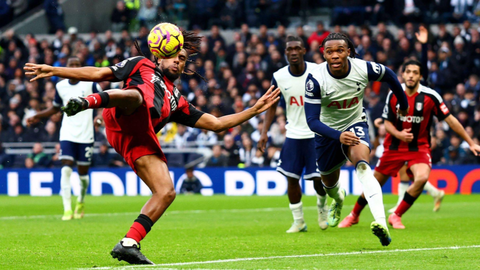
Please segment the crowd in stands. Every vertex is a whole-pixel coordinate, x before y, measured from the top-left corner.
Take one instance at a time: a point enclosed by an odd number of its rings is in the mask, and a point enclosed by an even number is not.
[[[319,21],[316,31],[307,36],[300,25],[291,34],[283,25],[279,25],[274,32],[268,32],[268,25],[260,24],[258,34],[253,34],[246,23],[240,24],[240,29],[234,33],[232,40],[226,40],[222,35],[221,26],[212,25],[202,44],[200,52],[186,67],[199,74],[183,75],[176,85],[190,102],[203,111],[219,116],[242,111],[251,106],[270,86],[273,73],[287,64],[284,54],[285,41],[288,33],[302,38],[307,49],[305,60],[321,64],[324,60],[318,48],[325,37],[332,31],[345,31],[355,45],[360,58],[384,64],[400,74],[400,65],[408,58],[420,58],[422,45],[415,39],[416,25],[408,21],[394,33],[388,31],[385,23],[379,21],[374,32],[367,26],[356,27],[352,25],[344,27],[337,25],[328,29]],[[55,66],[65,66],[68,57],[77,56],[84,65],[102,67],[116,64],[129,57],[138,55],[130,32],[120,26],[121,35],[119,39],[114,38],[111,31],[105,32],[104,39],[93,33],[85,40],[78,37],[76,29],[70,28],[67,33],[57,30],[54,41],[38,40],[31,34],[21,38],[12,31],[7,31],[0,40],[2,51],[0,58],[0,141],[4,143],[15,142],[58,142],[62,115],[59,113],[35,125],[27,126],[25,119],[51,105],[55,95],[55,85],[61,78],[55,78],[30,82],[25,76],[22,68],[26,62],[43,63]],[[480,132],[480,44],[479,31],[467,20],[460,24],[455,24],[452,31],[448,31],[446,25],[440,24],[438,33],[430,32],[428,47],[429,86],[440,94],[453,115],[457,117],[472,138],[478,143]],[[209,147],[214,154],[206,162],[207,166],[275,167],[286,134],[284,108],[279,106],[269,134],[270,139],[265,153],[258,151],[256,147],[263,125],[264,114],[254,118],[235,128],[219,133],[189,128],[172,122],[158,135],[163,148],[184,149],[194,147]],[[479,164],[480,160],[472,155],[465,143],[442,123],[436,123],[432,132],[432,163],[437,164]],[[381,116],[389,85],[377,82],[367,86],[364,103],[372,121]],[[33,151],[21,164],[28,168],[39,166],[59,166],[56,156],[43,154],[41,144],[35,144]],[[94,157],[93,166],[124,166],[124,161],[108,152],[108,145],[104,142]],[[385,130],[376,128],[371,123],[373,144],[372,161],[381,155]],[[139,30],[137,39],[143,52],[148,55],[147,38],[150,20],[146,18]],[[199,157],[194,155],[171,155],[171,162],[179,166]],[[0,167],[12,167],[11,158],[0,145]],[[96,127],[96,141],[101,142],[105,140],[101,127]],[[185,1],[161,1],[169,7],[177,7]],[[104,90],[122,86],[104,81],[101,85]],[[150,14],[140,8],[139,14]],[[119,1],[117,8],[126,3]],[[232,5],[238,1],[226,1]]]

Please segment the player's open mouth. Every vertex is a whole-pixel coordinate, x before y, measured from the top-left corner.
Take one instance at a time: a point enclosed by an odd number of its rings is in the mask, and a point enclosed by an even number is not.
[[[341,67],[341,63],[332,63],[331,66],[333,68],[340,68]]]

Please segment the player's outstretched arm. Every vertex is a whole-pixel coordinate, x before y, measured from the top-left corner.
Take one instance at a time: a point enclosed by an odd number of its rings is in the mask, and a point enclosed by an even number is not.
[[[453,115],[449,115],[445,120],[451,129],[457,133],[464,140],[469,144],[470,148],[470,150],[475,154],[473,155],[477,156],[480,154],[480,146],[474,143],[473,141],[468,135],[463,127],[460,123]]]
[[[27,126],[38,123],[42,118],[47,118],[59,112],[61,108],[57,107],[53,107],[53,106],[51,107],[46,109],[40,112],[33,116],[26,119]]]
[[[257,148],[263,153],[264,153],[268,139],[268,131],[270,128],[272,123],[275,116],[278,103],[278,100],[276,103],[272,104],[272,106],[267,110],[263,127],[260,138],[257,144]]]
[[[54,76],[76,80],[85,81],[95,81],[95,82],[115,80],[114,74],[110,68],[106,67],[99,68],[95,67],[82,67],[78,68],[58,67],[53,67],[48,65],[40,64],[26,63],[24,67],[25,73],[28,76],[35,76],[29,81],[34,81],[39,79],[46,78]]]
[[[257,102],[254,106],[250,108],[239,113],[229,115],[218,118],[210,114],[206,113],[201,116],[195,124],[195,127],[210,130],[216,132],[220,132],[230,128],[238,125],[259,114],[263,112],[269,108],[274,104],[278,102],[279,98],[280,90],[278,88],[274,90],[272,85],[268,90]]]

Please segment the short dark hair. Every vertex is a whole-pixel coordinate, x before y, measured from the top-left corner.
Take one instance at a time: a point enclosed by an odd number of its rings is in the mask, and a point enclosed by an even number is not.
[[[302,47],[305,47],[303,40],[299,37],[297,36],[289,35],[288,37],[287,35],[286,42],[287,43],[293,41],[299,41],[301,43]]]
[[[419,67],[420,71],[420,75],[423,75],[422,67],[421,63],[417,60],[413,59],[409,59],[411,60],[407,60],[402,66],[402,72],[405,72],[407,66],[410,65],[417,65]]]

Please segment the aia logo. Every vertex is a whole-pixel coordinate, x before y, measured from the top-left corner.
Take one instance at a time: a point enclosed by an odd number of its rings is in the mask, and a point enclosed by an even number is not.
[[[297,97],[292,96],[291,98],[290,96],[290,100],[289,104],[290,106],[294,105],[299,106],[304,106],[304,103],[303,96],[300,96],[296,98]]]
[[[338,109],[345,109],[350,108],[355,105],[359,104],[359,100],[358,97],[354,97],[353,99],[345,99],[342,101],[333,101],[328,104],[327,107],[335,107]]]

